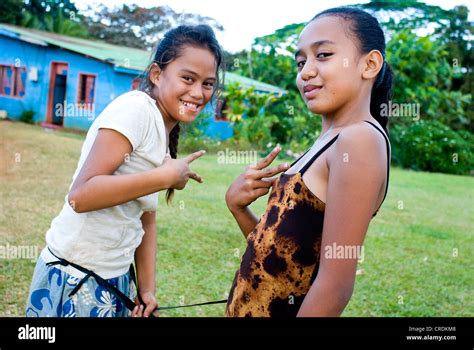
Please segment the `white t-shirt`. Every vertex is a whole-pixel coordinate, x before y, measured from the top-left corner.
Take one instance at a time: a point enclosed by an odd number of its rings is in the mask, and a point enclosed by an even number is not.
[[[134,258],[134,252],[141,242],[144,232],[140,218],[145,211],[156,211],[158,199],[158,192],[113,207],[84,213],[76,213],[69,204],[66,195],[64,205],[59,215],[53,220],[50,228],[46,234],[46,243],[53,253],[60,257],[89,269],[106,279],[117,277],[127,272]],[[162,116],[157,107],[154,99],[140,91],[132,91],[119,96],[107,106],[90,127],[83,145],[77,168],[72,181],[76,178],[90,151],[100,128],[113,129],[125,135],[134,149],[113,175],[119,175],[143,172],[157,167],[162,164],[168,148],[166,142],[166,132]],[[45,248],[40,256],[46,262],[58,260]],[[73,268],[56,265],[76,277],[84,276]]]

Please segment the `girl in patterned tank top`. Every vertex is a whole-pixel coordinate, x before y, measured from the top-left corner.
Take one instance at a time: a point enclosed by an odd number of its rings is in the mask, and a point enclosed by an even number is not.
[[[370,221],[381,205],[387,193],[390,158],[390,145],[386,135],[387,119],[380,114],[383,104],[388,103],[392,82],[392,71],[385,59],[385,41],[383,32],[377,20],[369,14],[356,8],[342,7],[322,11],[308,23],[300,35],[295,56],[297,71],[296,84],[310,112],[323,116],[321,134],[310,149],[291,165],[285,164],[267,169],[281,149],[276,149],[267,157],[238,177],[230,187],[226,196],[227,204],[247,240],[247,247],[230,291],[226,312],[226,316],[264,316],[271,317],[340,316],[353,293],[357,263]],[[267,209],[259,220],[249,209],[249,205],[258,198],[268,193],[271,189]],[[280,177],[271,177],[283,171]]]

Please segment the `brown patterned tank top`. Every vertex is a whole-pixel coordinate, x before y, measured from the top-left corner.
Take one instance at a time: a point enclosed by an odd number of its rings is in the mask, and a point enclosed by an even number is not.
[[[339,135],[336,135],[309,160],[300,171],[294,174],[283,174],[276,180],[268,200],[267,209],[254,229],[247,237],[247,247],[235,276],[228,300],[225,316],[270,317],[295,317],[318,272],[325,207],[325,203],[312,193],[302,180],[303,175],[315,160],[336,141]],[[386,135],[372,123],[367,121],[384,135],[387,147],[387,182],[384,199],[387,193],[389,169],[389,144]]]

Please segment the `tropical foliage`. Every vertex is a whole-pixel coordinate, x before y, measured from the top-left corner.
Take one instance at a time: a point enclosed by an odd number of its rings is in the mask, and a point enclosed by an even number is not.
[[[375,1],[358,6],[375,15],[383,25],[387,41],[387,60],[396,72],[391,104],[411,108],[410,113],[389,113],[390,134],[393,148],[393,162],[406,168],[461,174],[469,174],[474,168],[474,159],[472,145],[474,128],[472,123],[474,118],[472,105],[473,83],[473,52],[472,48],[473,24],[468,21],[468,9],[464,5],[448,10],[415,1],[387,2]],[[281,87],[288,91],[287,95],[267,107],[263,114],[258,114],[259,124],[266,134],[265,139],[270,142],[284,144],[294,151],[302,151],[313,143],[320,127],[320,119],[308,113],[295,86],[296,67],[293,59],[298,35],[304,26],[303,22],[286,26],[272,34],[255,39],[251,50],[229,55],[228,61],[232,63],[229,68],[237,73]],[[249,119],[246,123],[253,125],[251,129],[257,131],[256,120]],[[235,137],[249,137],[238,131]],[[432,28],[431,33],[426,33],[426,28]],[[235,98],[229,94],[229,99]]]
[[[472,104],[473,86],[473,23],[468,19],[469,11],[466,6],[457,6],[448,10],[418,1],[405,0],[396,2],[372,1],[357,6],[371,13],[378,18],[386,34],[387,44],[387,59],[395,73],[394,89],[390,107],[410,107],[409,113],[391,110],[389,123],[393,149],[393,162],[404,167],[423,170],[462,174],[469,174],[474,169],[474,159],[472,150],[474,109]],[[286,90],[286,94],[280,97],[265,95],[233,85],[228,86],[225,93],[227,117],[233,122],[234,130],[233,145],[248,145],[264,150],[278,143],[294,153],[301,152],[311,145],[318,135],[321,125],[320,117],[309,113],[295,86],[296,68],[293,57],[299,35],[305,24],[297,23],[285,26],[268,35],[256,38],[250,50],[234,53],[226,53],[227,70],[260,81],[278,86]],[[0,3],[0,22],[9,23],[69,35],[99,39],[126,47],[151,48],[166,30],[180,23],[207,23],[217,30],[223,30],[222,26],[212,18],[186,13],[177,13],[167,6],[146,8],[134,5],[110,8],[101,5],[79,12],[72,0],[5,0]],[[186,135],[192,137],[193,146],[203,136],[198,127],[187,128]]]

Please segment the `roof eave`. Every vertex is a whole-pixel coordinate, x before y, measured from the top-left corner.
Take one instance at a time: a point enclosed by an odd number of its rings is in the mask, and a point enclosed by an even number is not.
[[[42,40],[37,39],[29,37],[27,37],[23,35],[10,30],[4,27],[0,27],[0,34],[13,39],[19,40],[30,43],[35,45],[44,46],[48,46],[48,43]]]
[[[138,75],[142,73],[142,70],[140,69],[129,67],[125,67],[117,65],[114,65],[114,71],[121,73],[134,75]],[[109,61],[108,63],[110,63]]]

